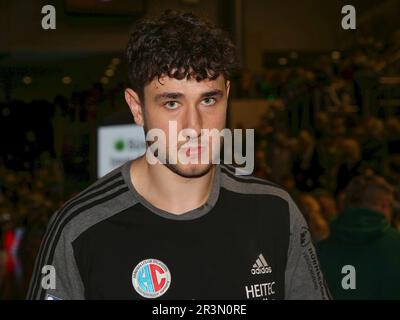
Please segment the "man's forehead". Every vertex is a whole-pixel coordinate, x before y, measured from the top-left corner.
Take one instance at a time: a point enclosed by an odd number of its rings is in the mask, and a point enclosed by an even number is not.
[[[144,88],[152,92],[159,92],[167,90],[176,90],[183,91],[188,90],[193,93],[197,91],[201,92],[205,90],[216,89],[225,89],[225,78],[221,73],[217,78],[212,80],[206,79],[199,81],[193,78],[185,78],[180,80],[166,76],[161,77],[158,79],[156,78]]]

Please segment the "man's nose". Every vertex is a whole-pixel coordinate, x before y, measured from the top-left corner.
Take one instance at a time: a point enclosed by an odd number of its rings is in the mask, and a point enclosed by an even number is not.
[[[200,136],[201,132],[202,124],[202,118],[200,112],[196,106],[190,106],[187,111],[185,117],[186,117],[185,125],[186,123],[185,128],[190,129],[192,129],[189,131],[194,131],[192,135],[196,135],[195,137],[191,137],[189,138],[194,138]]]

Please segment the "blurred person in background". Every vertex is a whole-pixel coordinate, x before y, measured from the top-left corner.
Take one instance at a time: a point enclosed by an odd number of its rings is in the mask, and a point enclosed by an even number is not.
[[[340,145],[340,150],[339,155],[341,162],[337,170],[337,176],[336,189],[335,194],[338,195],[348,184],[351,178],[360,174],[361,166],[361,150],[358,142],[354,139],[344,139]]]
[[[293,155],[290,149],[289,145],[290,141],[284,132],[277,132],[274,136],[269,148],[268,157],[268,163],[273,169],[271,172],[271,179],[280,183],[283,177],[290,175],[293,161]]]
[[[307,192],[311,191],[320,186],[319,178],[323,173],[323,169],[320,164],[320,159],[319,150],[317,150],[316,145],[315,138],[306,130],[302,130],[299,134],[298,138],[297,153],[294,157],[293,164],[293,173],[295,177],[296,183],[297,188],[301,191]]]
[[[298,202],[300,210],[303,214],[305,218],[310,231],[311,237],[313,242],[316,243],[322,240],[327,238],[329,235],[329,225],[328,223],[322,214],[320,205],[316,199],[312,196],[308,194],[303,194],[298,197]]]
[[[385,127],[385,136],[387,141],[389,154],[399,154],[400,152],[400,121],[398,117],[392,116],[387,119]]]
[[[327,222],[330,223],[336,218],[338,211],[337,205],[334,196],[328,191],[323,189],[319,189],[314,192],[314,195],[319,204],[321,209],[321,213]]]
[[[374,172],[384,172],[387,156],[388,158],[387,141],[385,140],[384,129],[384,125],[383,121],[377,118],[373,117],[368,117],[363,124],[365,128],[365,134],[362,138],[361,144],[362,150],[362,158]]]
[[[328,239],[322,241],[317,244],[317,251],[321,260],[322,268],[332,294],[335,299],[400,299],[400,233],[391,226],[393,216],[394,192],[393,187],[382,177],[371,174],[354,177],[345,190],[344,197],[345,208],[331,225],[331,233]],[[346,264],[353,266],[356,273],[354,289],[344,289],[342,280],[346,276],[341,271]]]
[[[388,173],[387,178],[388,182],[392,184],[395,189],[395,193],[398,199],[399,197],[400,199],[400,155],[394,155],[390,157],[388,164]]]

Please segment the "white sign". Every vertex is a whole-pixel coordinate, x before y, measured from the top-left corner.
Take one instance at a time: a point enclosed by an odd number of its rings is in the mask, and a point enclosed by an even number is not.
[[[145,137],[143,127],[133,124],[128,125],[117,125],[100,127],[98,130],[98,178],[103,176],[115,168],[130,160],[137,158],[145,153],[146,149]]]

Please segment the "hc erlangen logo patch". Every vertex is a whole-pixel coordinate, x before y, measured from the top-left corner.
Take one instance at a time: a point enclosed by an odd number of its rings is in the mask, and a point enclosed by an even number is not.
[[[155,259],[147,259],[140,262],[134,269],[132,275],[132,282],[133,286],[137,293],[146,298],[156,298],[162,296],[168,289],[170,285],[171,281],[171,276],[170,272],[168,268],[164,263],[159,260]]]

